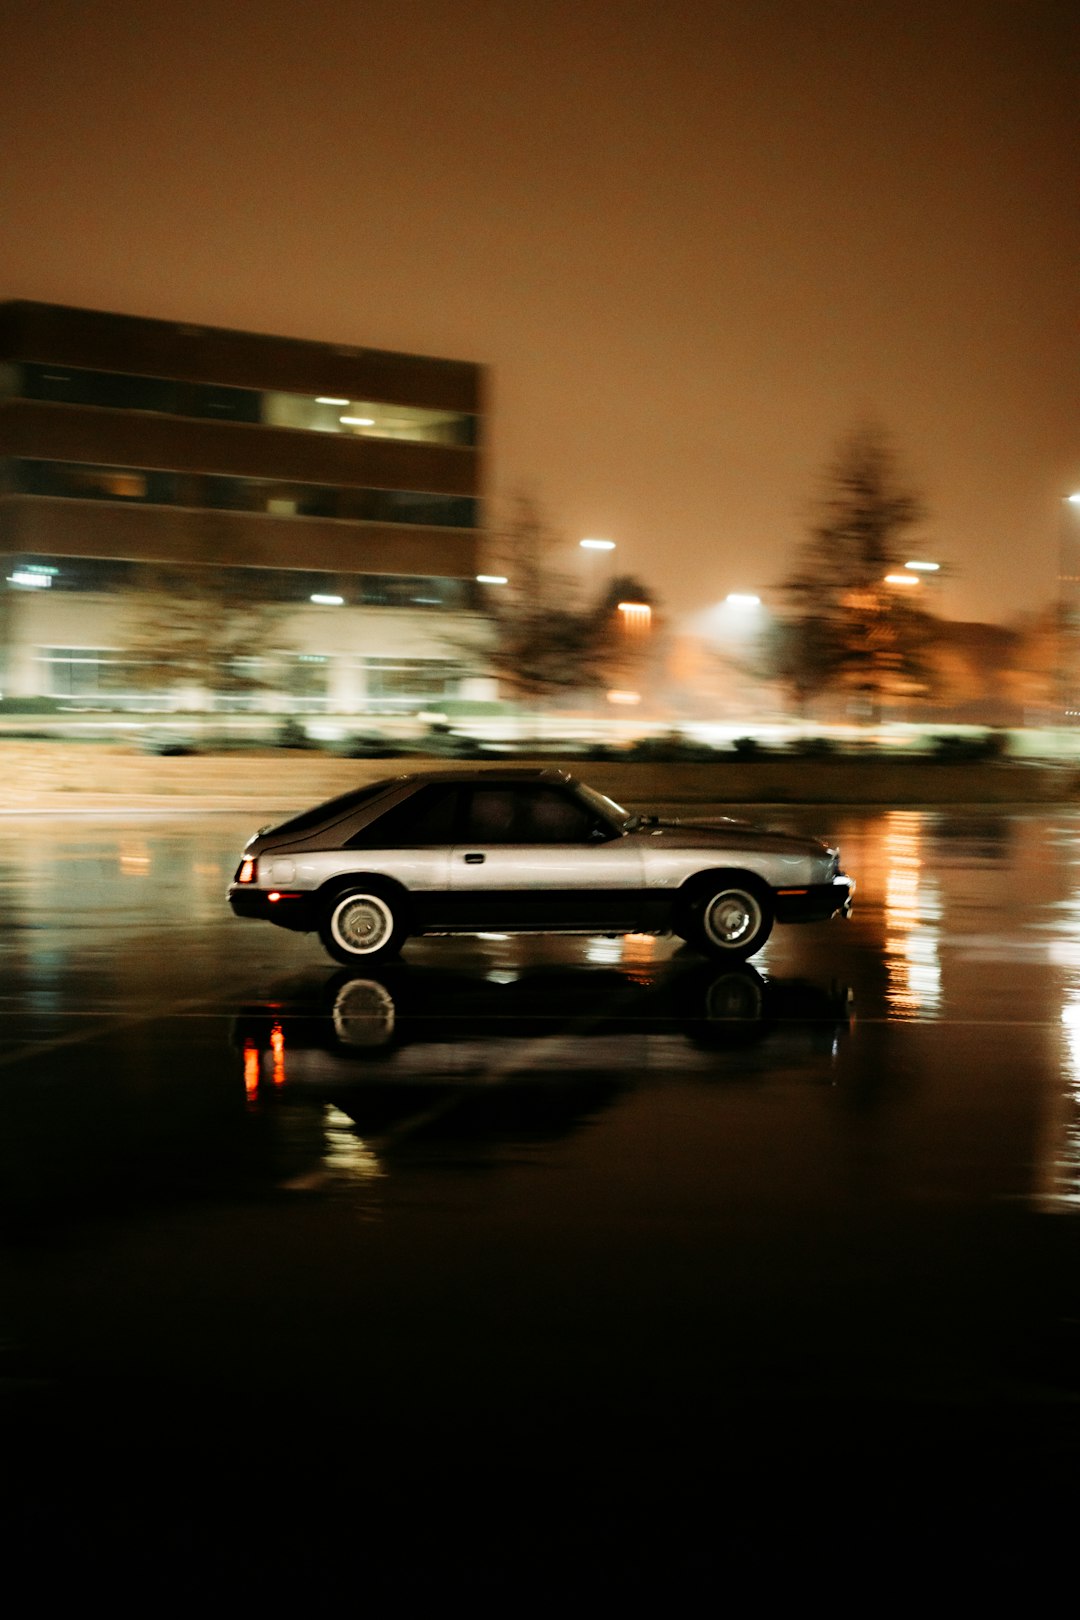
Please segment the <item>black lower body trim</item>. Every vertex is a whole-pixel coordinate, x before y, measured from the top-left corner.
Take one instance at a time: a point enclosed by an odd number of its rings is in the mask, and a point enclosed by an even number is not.
[[[848,912],[855,883],[845,877],[840,881],[827,884],[813,885],[797,891],[778,891],[775,895],[775,912],[777,921],[781,923],[811,922],[828,920],[839,912]]]

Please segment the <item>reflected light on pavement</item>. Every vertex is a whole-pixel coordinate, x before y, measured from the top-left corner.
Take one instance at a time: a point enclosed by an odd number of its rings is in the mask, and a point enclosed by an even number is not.
[[[257,1047],[254,1042],[246,1039],[243,1050],[244,1076],[245,1095],[248,1102],[252,1103],[257,1102],[260,1076],[260,1055]]]
[[[623,937],[622,944],[622,960],[624,965],[631,966],[652,965],[655,959],[657,942],[653,935],[643,934],[630,934]]]
[[[600,966],[651,967],[655,964],[658,944],[656,936],[649,934],[628,934],[612,938],[605,936],[594,936],[587,939],[584,946],[585,959],[591,964]]]
[[[886,935],[884,945],[888,986],[887,997],[891,1011],[905,1017],[938,1010],[941,1000],[941,974],[939,954],[940,901],[923,876],[922,843],[924,816],[920,811],[895,811],[887,815],[883,848],[886,865],[885,913]]]
[[[285,1063],[285,1037],[280,1024],[275,1024],[272,1029],[270,1040],[272,1056],[272,1082],[275,1087],[283,1086],[286,1080]]]
[[[1063,1085],[1045,1164],[1049,1185],[1048,1207],[1080,1208],[1080,982],[1074,982],[1066,988],[1061,1017],[1064,1040],[1063,1065]]]
[[[354,1122],[344,1113],[331,1104],[325,1107],[323,1121],[325,1146],[321,1161],[326,1169],[337,1177],[356,1182],[370,1182],[381,1178],[386,1174],[376,1154],[356,1133]]]

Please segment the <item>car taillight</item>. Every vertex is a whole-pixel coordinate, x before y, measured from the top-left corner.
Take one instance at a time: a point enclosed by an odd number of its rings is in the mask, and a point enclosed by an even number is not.
[[[241,884],[247,884],[255,882],[256,876],[256,859],[246,856],[241,863],[236,876],[236,881]]]

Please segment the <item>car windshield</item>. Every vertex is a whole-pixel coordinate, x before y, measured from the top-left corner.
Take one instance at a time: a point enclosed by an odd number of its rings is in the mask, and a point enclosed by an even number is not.
[[[635,820],[626,809],[610,798],[594,789],[579,783],[577,792],[606,820],[614,823],[622,830],[626,830],[630,822]]]

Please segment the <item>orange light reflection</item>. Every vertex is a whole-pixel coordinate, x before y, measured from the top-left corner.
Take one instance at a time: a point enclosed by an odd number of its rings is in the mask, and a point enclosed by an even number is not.
[[[286,1080],[285,1061],[285,1039],[281,1025],[276,1023],[272,1028],[270,1040],[272,1056],[272,1082],[275,1087],[283,1086]]]
[[[924,880],[921,850],[924,817],[920,811],[895,811],[887,815],[884,842],[886,865],[885,919],[887,932],[884,945],[890,1010],[909,1017],[939,1007],[941,990],[937,924],[941,905]]]
[[[249,1103],[257,1100],[260,1076],[260,1056],[257,1046],[250,1040],[245,1040],[243,1051],[244,1077],[245,1094]]]

